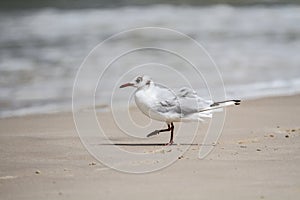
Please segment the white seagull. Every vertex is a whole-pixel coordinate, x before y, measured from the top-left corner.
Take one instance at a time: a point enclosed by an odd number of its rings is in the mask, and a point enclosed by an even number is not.
[[[162,132],[170,131],[171,133],[170,141],[165,145],[169,145],[173,144],[173,137],[174,127],[173,122],[201,121],[202,121],[206,118],[212,118],[212,112],[219,111],[224,107],[240,104],[240,100],[230,100],[218,102],[213,102],[202,98],[198,96],[196,92],[190,88],[185,87],[175,92],[170,89],[154,83],[149,76],[144,75],[137,77],[131,82],[121,85],[120,88],[131,86],[137,88],[134,94],[136,104],[139,109],[147,116],[152,119],[160,121],[166,122],[168,127],[167,129],[156,130],[151,133],[147,135],[147,137],[158,134]]]

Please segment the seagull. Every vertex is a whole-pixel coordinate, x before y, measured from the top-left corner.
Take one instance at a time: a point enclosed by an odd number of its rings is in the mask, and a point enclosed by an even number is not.
[[[212,117],[212,113],[220,110],[224,107],[235,105],[239,105],[242,100],[229,100],[217,102],[213,102],[209,100],[205,100],[197,95],[197,94],[193,89],[186,87],[181,88],[177,91],[174,91],[166,87],[156,83],[147,75],[142,75],[136,77],[133,81],[124,84],[119,87],[123,88],[131,86],[136,88],[134,94],[135,102],[140,111],[144,114],[150,118],[155,120],[165,122],[169,128],[154,131],[147,135],[147,137],[157,135],[162,132],[171,132],[170,141],[165,145],[171,145],[175,142],[173,140],[174,126],[173,122],[205,121],[204,119]]]

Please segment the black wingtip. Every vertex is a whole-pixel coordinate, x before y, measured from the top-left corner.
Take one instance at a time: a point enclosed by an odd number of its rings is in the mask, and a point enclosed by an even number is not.
[[[210,107],[218,106],[220,104],[218,103],[214,102],[216,103],[211,104]]]
[[[241,100],[227,100],[225,101],[215,102],[209,106],[212,107],[218,106],[222,103],[231,102],[233,101],[235,105],[240,105]]]
[[[235,105],[240,105],[241,100],[233,100],[235,103]]]

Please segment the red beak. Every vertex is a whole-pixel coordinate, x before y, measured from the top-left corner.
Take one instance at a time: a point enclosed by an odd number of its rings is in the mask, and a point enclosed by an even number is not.
[[[128,87],[129,86],[133,86],[135,84],[131,83],[126,83],[122,85],[121,84],[120,88]]]

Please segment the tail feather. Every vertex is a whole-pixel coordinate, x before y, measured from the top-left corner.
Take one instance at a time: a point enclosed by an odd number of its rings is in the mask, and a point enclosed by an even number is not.
[[[229,106],[236,105],[240,105],[241,101],[242,100],[227,100],[225,101],[215,102],[208,107],[203,109],[199,110],[199,112],[203,112],[213,110],[218,109]]]

